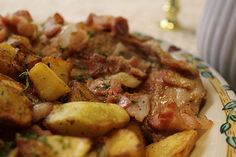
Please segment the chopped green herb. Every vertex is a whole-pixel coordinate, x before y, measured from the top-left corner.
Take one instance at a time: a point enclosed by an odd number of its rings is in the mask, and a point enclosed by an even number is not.
[[[30,86],[29,77],[29,73],[28,69],[24,72],[22,72],[19,76],[19,78],[25,81],[25,89],[24,87],[23,91],[27,90]]]
[[[136,104],[138,102],[134,100],[130,101],[134,104]]]
[[[14,142],[10,141],[6,142],[5,142],[4,146],[0,148],[0,157],[6,157],[14,146]]]
[[[109,86],[111,85],[103,83],[102,85],[96,87],[96,89],[101,90],[105,90],[111,87]]]
[[[19,136],[21,136],[28,139],[35,139],[39,136],[34,132],[30,131],[25,131],[24,133],[16,135]]]
[[[102,52],[102,54],[106,59],[108,56],[108,52]]]
[[[80,75],[78,75],[74,77],[74,79],[80,82],[85,82],[85,80],[84,76]]]
[[[5,95],[4,94],[4,91],[1,91],[1,96]]]
[[[41,136],[38,138],[38,142],[39,141],[45,145],[50,148],[51,148],[53,147],[49,144],[46,136]]]
[[[88,31],[87,34],[89,35],[89,39],[90,38],[94,37],[94,31]]]
[[[87,70],[87,66],[83,64],[79,63],[77,63],[76,66],[78,68],[81,70]]]
[[[67,48],[60,45],[59,48],[60,51],[63,52],[67,49]]]
[[[70,141],[67,141],[67,144],[65,141],[62,145],[62,149],[67,149],[71,147],[71,145]]]
[[[39,157],[41,156],[37,153],[39,152],[35,152],[37,151],[33,148],[32,152],[31,153],[32,157]]]
[[[50,61],[49,63],[48,61],[47,65],[50,69],[51,64],[50,66]]]
[[[39,51],[35,54],[38,55],[39,57],[43,57],[42,51]]]

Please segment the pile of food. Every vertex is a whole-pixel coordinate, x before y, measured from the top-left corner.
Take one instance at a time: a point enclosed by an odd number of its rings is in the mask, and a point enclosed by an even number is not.
[[[21,10],[10,15],[0,16],[0,156],[17,157],[142,157],[188,157],[197,139],[198,130],[208,129],[213,123],[204,116],[198,114],[204,104],[206,93],[201,81],[197,70],[193,65],[173,59],[169,53],[163,51],[157,42],[152,38],[129,33],[127,20],[121,17],[89,15],[86,21],[74,24],[66,22],[61,15],[57,13],[47,19],[44,23],[36,24],[28,11]]]

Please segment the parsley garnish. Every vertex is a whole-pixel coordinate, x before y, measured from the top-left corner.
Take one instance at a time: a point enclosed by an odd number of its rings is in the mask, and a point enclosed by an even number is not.
[[[90,38],[94,37],[94,31],[88,31],[87,33],[89,37]]]
[[[25,89],[24,87],[23,91],[27,90],[30,86],[29,77],[29,73],[28,69],[24,72],[22,72],[19,76],[20,79],[25,80]]]
[[[111,85],[103,83],[102,85],[96,87],[96,89],[101,90],[105,90],[111,87],[109,86]]]
[[[50,148],[52,148],[52,147],[48,142],[47,136],[46,138],[45,136],[41,136],[38,138],[38,142],[39,141],[45,145]]]
[[[81,75],[78,75],[74,77],[74,79],[80,82],[85,82],[85,78]]]
[[[63,52],[67,49],[67,48],[60,45],[59,48],[60,51]]]
[[[14,142],[10,141],[6,142],[5,142],[4,146],[0,148],[0,157],[6,157],[14,146]]]
[[[29,139],[37,139],[38,135],[34,132],[30,131],[26,131],[21,134],[17,134],[17,136],[19,136]]]

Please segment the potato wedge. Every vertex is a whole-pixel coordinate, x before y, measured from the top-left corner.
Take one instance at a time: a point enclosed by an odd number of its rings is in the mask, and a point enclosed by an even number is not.
[[[163,140],[162,141],[151,144],[146,147],[146,157],[188,157],[197,139],[197,131],[193,130],[188,130],[190,131],[186,131],[180,132],[170,136]]]
[[[140,141],[138,137],[133,131],[126,129],[120,129],[112,134],[110,138],[109,138],[105,141],[105,145],[104,150],[106,155],[104,156],[109,157],[143,157],[144,155],[144,146],[142,142],[143,141]]]
[[[17,53],[17,49],[13,47],[7,43],[3,42],[4,43],[0,43],[0,73],[13,77],[17,77],[21,70],[22,70],[18,63],[17,61],[16,63],[15,57]]]
[[[134,88],[138,86],[138,85],[142,82],[138,80],[138,79],[131,75],[127,73],[123,72],[120,72],[118,73],[111,76],[110,75],[110,79],[112,79],[120,81],[121,83],[122,84],[127,87]]]
[[[12,150],[11,150],[9,154],[8,153],[7,157],[17,157],[18,155],[18,149],[16,148]]]
[[[32,106],[30,100],[24,95],[23,90],[23,86],[19,83],[8,77],[4,75],[0,74],[0,122],[13,127],[23,127],[28,126],[31,124],[32,120]]]
[[[84,157],[99,157],[99,155],[97,151],[95,150],[90,152]]]
[[[126,129],[128,129],[136,134],[139,139],[140,140],[142,145],[145,146],[146,144],[146,142],[142,131],[140,127],[140,124],[136,122],[133,121],[131,122],[127,125]]]
[[[73,157],[83,157],[89,152],[91,145],[92,144],[90,140],[86,138],[81,138],[65,136],[53,135],[49,135],[51,136],[41,136],[36,139],[18,138],[17,141],[17,145],[19,152],[20,155],[32,157],[38,156],[41,157],[66,157],[64,156]]]
[[[49,66],[49,68],[55,72],[60,79],[61,79],[67,84],[69,80],[69,73],[72,67],[72,64],[66,61],[59,58],[49,57],[44,57],[42,60],[43,63]]]
[[[45,120],[45,126],[52,131],[56,133],[63,134],[81,136],[94,137],[105,134],[109,131],[114,128],[120,128],[124,126],[129,120],[129,116],[125,110],[119,106],[115,104],[102,103],[94,102],[86,102],[80,101],[82,102],[72,102],[61,105],[53,109],[53,110]]]
[[[41,138],[41,140],[49,144],[52,148],[54,152],[57,152],[57,157],[63,157],[67,156],[72,157],[84,157],[86,153],[87,154],[90,149],[91,145],[92,144],[90,140],[86,138],[79,138],[66,136],[52,135],[53,136],[49,136],[43,137],[46,139]],[[39,139],[40,141],[40,138]]]
[[[69,92],[70,90],[70,89],[49,67],[45,64],[40,62],[40,63],[35,64],[33,68],[29,71],[29,76],[35,87],[40,97],[41,98],[47,101],[52,101],[57,99],[61,96]]]

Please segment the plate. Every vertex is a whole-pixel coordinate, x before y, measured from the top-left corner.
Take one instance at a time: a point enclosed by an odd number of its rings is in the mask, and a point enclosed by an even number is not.
[[[223,78],[212,68],[206,63],[202,60],[179,48],[167,42],[159,40],[156,40],[161,46],[164,50],[170,52],[174,58],[180,60],[184,60],[190,63],[195,65],[198,69],[204,86],[207,90],[208,94],[205,106],[201,109],[201,114],[205,114],[214,123],[211,129],[208,130],[201,135],[199,140],[197,141],[196,146],[192,153],[190,157],[236,157],[236,97],[234,92]]]

